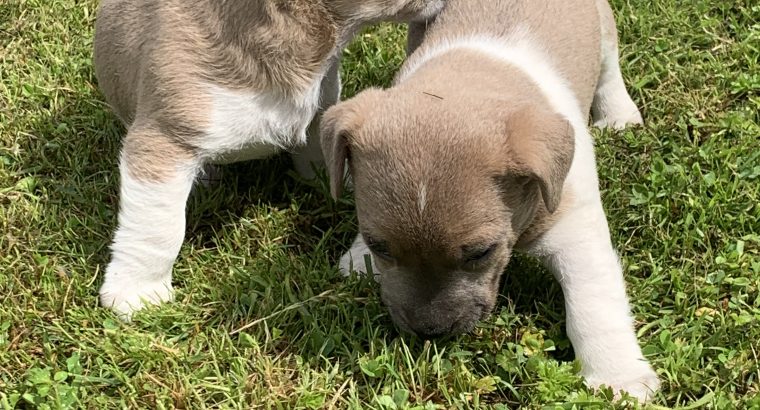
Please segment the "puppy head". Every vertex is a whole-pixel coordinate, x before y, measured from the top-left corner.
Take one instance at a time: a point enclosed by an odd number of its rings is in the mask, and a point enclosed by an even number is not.
[[[515,106],[502,101],[445,101],[422,93],[370,90],[327,111],[323,119],[322,144],[330,175],[333,196],[341,195],[346,162],[352,175],[360,231],[372,253],[381,286],[382,297],[394,320],[402,329],[427,337],[471,330],[478,320],[493,309],[498,292],[499,280],[519,236],[528,226],[539,206],[552,213],[559,204],[564,180],[572,161],[574,142],[572,128],[564,118],[540,105],[526,103]]]

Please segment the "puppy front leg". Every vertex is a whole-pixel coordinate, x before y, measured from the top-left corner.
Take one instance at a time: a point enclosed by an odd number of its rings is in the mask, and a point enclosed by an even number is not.
[[[341,88],[340,71],[340,60],[336,58],[332,62],[321,83],[320,106],[319,111],[310,124],[307,133],[307,141],[306,145],[298,148],[292,155],[293,162],[297,172],[302,176],[309,179],[315,177],[314,167],[321,167],[324,163],[324,158],[321,147],[319,131],[321,116],[324,111],[339,101]]]
[[[100,291],[100,299],[103,306],[112,308],[122,319],[127,320],[146,303],[155,304],[172,299],[171,270],[182,243],[185,229],[185,214],[186,202],[198,169],[199,161],[186,149],[152,128],[133,126],[126,136],[120,159],[120,173],[121,181],[118,226],[111,246],[112,256],[105,273],[105,279]]]
[[[612,246],[605,216],[600,203],[570,211],[532,247],[531,252],[540,257],[554,273],[563,290],[566,307],[567,332],[582,367],[581,373],[590,387],[609,386],[617,393],[622,390],[642,401],[650,399],[659,386],[658,377],[643,355],[637,341],[626,293],[622,270],[618,257]]]

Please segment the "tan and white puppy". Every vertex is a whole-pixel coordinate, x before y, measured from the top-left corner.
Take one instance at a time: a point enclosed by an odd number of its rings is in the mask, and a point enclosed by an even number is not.
[[[363,24],[381,20],[412,20],[432,17],[442,8],[443,0],[102,0],[98,12],[95,40],[95,63],[98,82],[109,103],[128,128],[120,158],[121,191],[118,227],[111,247],[112,255],[100,293],[102,305],[111,307],[126,319],[145,302],[154,303],[172,299],[171,271],[185,234],[185,205],[193,183],[204,164],[263,158],[284,149],[293,149],[296,167],[303,175],[311,175],[312,163],[322,163],[320,144],[310,125],[318,110],[336,102],[339,97],[338,59],[340,50]]]
[[[340,194],[346,161],[352,176],[361,235],[341,261],[342,270],[367,271],[364,256],[369,253],[381,287],[382,297],[397,325],[426,338],[470,329],[494,307],[501,275],[514,249],[538,256],[555,274],[565,295],[568,331],[587,383],[595,387],[603,384],[646,401],[659,386],[658,377],[643,356],[634,331],[619,259],[612,244],[599,192],[592,138],[587,128],[590,110],[597,125],[619,127],[643,120],[625,89],[618,63],[616,29],[607,0],[450,0],[389,90],[369,90],[328,110],[323,118],[322,142],[335,196]],[[420,39],[411,38],[412,48]]]

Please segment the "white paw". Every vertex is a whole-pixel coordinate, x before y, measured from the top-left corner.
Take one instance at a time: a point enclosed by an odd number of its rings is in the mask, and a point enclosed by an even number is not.
[[[638,108],[624,88],[617,88],[603,87],[596,96],[592,109],[594,121],[594,126],[601,128],[611,128],[619,130],[624,128],[629,125],[643,124],[643,119]]]
[[[630,125],[639,125],[643,124],[643,119],[638,109],[634,106],[627,111],[619,112],[614,115],[606,115],[594,122],[594,126],[598,128],[611,128],[617,130],[623,129]]]
[[[626,392],[630,396],[637,399],[641,404],[650,401],[658,390],[660,386],[660,382],[657,375],[648,363],[644,362],[631,366],[638,369],[627,374],[620,374],[609,377],[598,375],[589,375],[585,376],[586,384],[590,387],[596,389],[603,385],[611,388],[615,395],[615,399],[622,396],[621,392]]]
[[[353,249],[343,254],[339,264],[340,272],[345,276],[350,276],[351,272],[354,272],[358,274],[365,275],[370,271],[373,272],[373,275],[377,276],[376,268],[369,253],[362,254],[358,253],[354,253]],[[368,268],[367,264],[368,260],[369,258],[370,265]]]
[[[100,290],[100,297],[101,305],[112,309],[124,321],[130,321],[133,313],[141,309],[147,305],[155,305],[173,300],[173,288],[170,281],[141,281],[109,280],[108,275],[106,280]]]
[[[363,240],[361,236],[358,236],[349,251],[342,255],[339,265],[340,271],[344,276],[349,276],[352,271],[365,276],[368,272],[372,272],[374,278],[377,280],[379,274],[369,249]]]

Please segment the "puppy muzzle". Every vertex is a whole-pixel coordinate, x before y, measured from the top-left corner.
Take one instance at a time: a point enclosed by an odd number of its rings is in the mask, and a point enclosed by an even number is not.
[[[412,307],[400,308],[386,302],[393,321],[400,329],[424,339],[431,339],[469,332],[475,327],[479,320],[488,315],[492,307],[485,303],[471,302],[464,304],[448,304],[444,306],[433,304]]]

